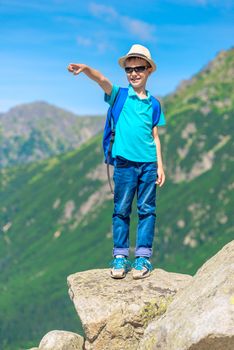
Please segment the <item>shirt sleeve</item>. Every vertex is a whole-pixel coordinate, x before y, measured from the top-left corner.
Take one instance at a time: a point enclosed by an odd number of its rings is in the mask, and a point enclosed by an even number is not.
[[[119,89],[120,88],[116,85],[114,85],[113,84],[111,93],[112,94],[108,95],[105,93],[104,97],[104,101],[108,103],[111,107],[112,106],[114,102]]]
[[[158,124],[156,125],[159,126],[165,126],[166,125],[166,121],[162,108],[161,111]]]

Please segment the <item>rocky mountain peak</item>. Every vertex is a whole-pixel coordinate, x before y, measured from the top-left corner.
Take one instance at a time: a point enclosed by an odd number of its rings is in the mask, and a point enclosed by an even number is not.
[[[203,79],[203,84],[211,81],[211,77],[216,79],[216,83],[226,81],[231,82],[233,78],[234,71],[233,64],[234,48],[230,48],[229,50],[222,50],[218,52],[216,56],[198,72],[190,78],[181,81],[176,89],[173,93],[168,95],[166,98],[172,98],[181,94],[185,93],[187,88],[191,87],[200,80]]]

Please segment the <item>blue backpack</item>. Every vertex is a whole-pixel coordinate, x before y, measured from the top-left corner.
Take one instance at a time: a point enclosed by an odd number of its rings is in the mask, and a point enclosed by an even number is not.
[[[107,165],[107,169],[108,179],[111,191],[113,194],[113,191],[110,180],[109,165],[114,165],[114,159],[112,156],[112,147],[114,142],[115,136],[115,131],[116,125],[123,107],[128,95],[128,88],[119,88],[119,89],[114,102],[112,106],[108,109],[106,121],[103,136],[103,142],[104,160]],[[161,106],[159,101],[151,95],[152,109],[153,107],[152,124],[152,128],[158,124],[160,118],[161,110]]]

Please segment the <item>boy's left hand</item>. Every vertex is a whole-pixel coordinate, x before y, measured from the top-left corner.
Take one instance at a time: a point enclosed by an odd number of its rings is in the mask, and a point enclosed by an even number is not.
[[[163,167],[158,167],[157,175],[157,179],[155,183],[158,185],[160,186],[158,187],[162,187],[165,181],[165,175]]]

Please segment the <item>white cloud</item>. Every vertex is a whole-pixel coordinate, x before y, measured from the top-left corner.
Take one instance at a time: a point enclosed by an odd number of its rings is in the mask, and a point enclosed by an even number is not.
[[[103,18],[103,16],[105,16],[105,20],[110,21],[108,20],[114,19],[118,19],[119,15],[115,9],[109,6],[107,6],[95,3],[91,3],[89,7],[91,12],[94,16],[99,18]]]
[[[151,41],[155,39],[155,31],[156,27],[153,25],[141,20],[132,17],[124,16],[119,13],[112,7],[99,4],[95,3],[91,3],[89,7],[90,11],[95,17],[103,19],[104,21],[113,23],[116,22],[123,30],[140,39],[147,41]]]
[[[96,32],[92,38],[88,37],[80,36],[77,37],[77,42],[79,46],[83,46],[85,48],[89,48],[92,46],[93,51],[95,51],[100,54],[103,54],[109,50],[113,51],[114,48],[112,44],[110,44],[107,40],[101,39],[100,38],[98,34]]]
[[[155,39],[154,32],[155,34],[155,26],[143,21],[124,16],[121,16],[120,21],[125,30],[128,30],[131,34],[135,35],[140,39],[147,41],[151,41]]]
[[[114,49],[107,43],[109,42],[105,42],[101,41],[103,42],[99,42],[96,44],[98,52],[102,54],[103,53],[104,53],[110,49]]]
[[[90,38],[82,36],[78,36],[77,39],[77,43],[82,46],[88,47],[91,46],[92,42],[92,40]]]

